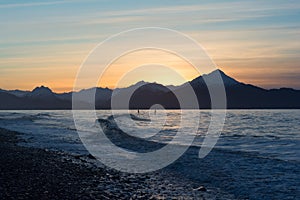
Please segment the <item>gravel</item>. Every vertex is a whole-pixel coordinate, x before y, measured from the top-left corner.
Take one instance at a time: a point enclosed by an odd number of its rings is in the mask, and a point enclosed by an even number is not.
[[[104,167],[97,167],[81,156],[72,155],[40,149],[18,146],[17,143],[21,141],[18,136],[20,133],[10,131],[0,128],[0,199],[215,199],[215,191],[184,179],[184,177],[180,177],[169,172],[162,170],[146,174],[128,174]]]

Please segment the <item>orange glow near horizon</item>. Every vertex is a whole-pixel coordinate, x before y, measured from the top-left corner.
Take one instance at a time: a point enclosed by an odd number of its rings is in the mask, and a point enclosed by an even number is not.
[[[0,39],[0,89],[7,90],[30,90],[42,85],[48,87],[55,92],[60,93],[72,91],[78,70],[89,54],[96,46],[106,41],[111,41],[110,46],[99,52],[99,57],[108,58],[123,47],[129,46],[139,39],[155,39],[154,46],[156,42],[166,43],[170,49],[178,48],[178,52],[186,52],[187,57],[201,59],[202,55],[195,51],[194,47],[178,40],[170,35],[166,35],[157,41],[152,35],[139,34],[111,40],[116,36],[131,29],[146,27],[159,27],[176,30],[196,41],[212,59],[216,66],[228,75],[238,81],[268,89],[286,87],[300,90],[300,61],[299,52],[300,28],[299,24],[300,14],[299,9],[300,1],[279,1],[275,3],[264,1],[232,1],[208,2],[188,1],[184,2],[168,1],[148,3],[142,1],[129,3],[105,1],[54,1],[49,3],[29,2],[20,3],[8,1],[0,4],[0,13],[1,19],[6,19],[1,24]],[[102,79],[98,82],[98,86],[111,88],[128,86],[142,80],[150,82],[179,85],[200,75],[190,64],[170,53],[152,50],[131,53],[122,57],[114,62],[105,73]],[[97,87],[97,79],[90,80],[94,73],[102,71],[107,60],[103,64],[99,58],[95,67],[91,70],[91,74],[84,77],[82,88]],[[213,67],[200,62],[195,63],[202,73],[209,73]],[[183,76],[179,78],[175,72]],[[66,12],[70,7],[72,12]]]
[[[191,80],[196,77],[200,75],[196,69],[189,63],[180,57],[171,53],[159,50],[143,50],[130,53],[121,57],[111,64],[105,71],[100,80],[98,84],[99,87],[107,87],[111,88],[122,87],[127,87],[139,81],[154,82],[160,83],[166,85],[179,85]]]
[[[81,51],[73,54],[61,53],[57,53],[48,58],[34,58],[21,60],[15,63],[11,58],[10,60],[4,59],[0,60],[0,65],[7,66],[1,68],[0,81],[0,89],[11,90],[17,89],[24,90],[31,90],[38,86],[44,85],[50,88],[55,92],[60,93],[72,91],[77,72],[85,58],[94,45],[90,44],[77,46],[75,47]],[[167,85],[180,85],[185,81],[189,81],[200,75],[190,64],[181,58],[171,53],[158,50],[144,50],[130,53],[121,57],[111,64],[104,74],[98,85],[101,87],[115,88],[120,79],[126,74],[128,75],[121,81],[117,87],[126,87],[142,80],[150,82],[156,82]],[[288,87],[299,88],[298,80],[290,79],[291,75],[297,74],[297,69],[294,65],[294,60],[282,62],[280,55],[274,54],[270,59],[257,57],[255,58],[252,51],[247,54],[241,48],[237,48],[235,43],[227,44],[228,51],[224,52],[221,50],[227,46],[209,41],[207,41],[202,44],[212,58],[225,73],[238,81],[251,84],[265,88],[269,88]],[[71,46],[63,51],[71,51]],[[184,78],[179,78],[175,72],[181,75]],[[274,71],[270,70],[270,66],[274,66]],[[275,68],[279,65],[284,66],[283,68]],[[240,51],[245,53],[242,55],[238,53]],[[263,51],[258,53],[264,55]],[[132,70],[137,67],[141,69]]]

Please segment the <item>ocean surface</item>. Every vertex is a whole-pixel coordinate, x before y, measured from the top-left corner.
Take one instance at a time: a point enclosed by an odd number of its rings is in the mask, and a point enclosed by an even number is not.
[[[236,199],[300,199],[300,110],[227,110],[225,124],[217,143],[208,156],[202,159],[198,159],[198,153],[208,128],[211,117],[210,110],[189,110],[188,115],[192,120],[200,113],[199,125],[197,133],[184,132],[185,135],[194,134],[195,138],[191,148],[179,159],[165,169],[171,171],[200,184],[205,184],[209,187],[217,188],[230,194]],[[72,111],[0,111],[0,127],[24,133],[22,137],[26,140],[21,145],[65,152],[69,154],[84,155],[88,154],[78,135],[74,123]],[[129,126],[126,117],[122,117],[127,111],[117,111],[118,126],[125,127],[124,131],[130,135],[165,144],[171,141],[180,126],[181,113],[177,110],[162,110],[152,111],[140,110],[139,114],[135,111],[129,111],[135,116],[145,120],[151,118],[151,122],[140,120]],[[98,126],[97,122],[91,123],[95,119],[83,119],[89,121],[86,127],[79,127],[84,131],[95,134]],[[96,112],[98,119],[106,119],[112,115],[111,111],[100,110]],[[186,140],[181,140],[174,143],[181,145],[188,145]],[[186,123],[185,126],[196,126],[192,123]],[[84,117],[87,111],[80,111]],[[194,127],[187,127],[186,131]]]

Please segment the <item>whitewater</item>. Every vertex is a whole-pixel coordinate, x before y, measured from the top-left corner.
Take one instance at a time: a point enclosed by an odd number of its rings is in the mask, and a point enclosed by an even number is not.
[[[194,142],[184,155],[165,169],[183,175],[192,181],[218,188],[231,194],[236,198],[241,199],[247,198],[254,199],[295,199],[300,193],[300,110],[228,110],[223,130],[217,143],[208,156],[202,159],[198,159],[198,153],[208,128],[211,115],[210,110],[189,110],[189,115],[191,119],[200,113],[199,126],[197,133],[187,132],[183,134],[195,134]],[[76,129],[73,119],[72,111],[63,110],[57,111],[0,111],[0,127],[11,130],[21,132],[24,140],[20,145],[58,151],[73,155],[88,155],[89,153],[82,143]],[[135,111],[131,111],[131,117],[136,123],[132,125],[125,132],[132,137],[142,138],[143,140],[163,145],[168,144],[176,134],[180,121],[180,110],[157,110],[154,115],[153,111],[141,110],[139,114]],[[96,112],[98,120],[109,120],[112,114],[110,110],[100,110]],[[129,111],[120,110],[117,117],[121,127],[125,126],[128,122],[124,114]],[[81,127],[85,132],[93,131],[97,128],[101,128],[99,121],[95,121],[92,127]],[[187,145],[185,140],[176,141],[176,145]],[[86,111],[80,111],[84,117]]]

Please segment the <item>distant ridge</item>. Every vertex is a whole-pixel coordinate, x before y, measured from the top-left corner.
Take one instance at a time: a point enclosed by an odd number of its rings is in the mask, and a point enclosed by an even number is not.
[[[141,81],[133,85],[126,88],[120,88],[113,90],[106,88],[96,87],[82,90],[78,92],[54,93],[50,88],[43,86],[37,87],[31,91],[11,90],[4,90],[0,89],[0,109],[4,110],[13,109],[11,110],[24,109],[72,109],[72,95],[75,94],[82,104],[82,109],[88,108],[93,101],[93,99],[86,100],[86,96],[95,93],[95,105],[96,109],[110,109],[112,95],[115,95],[114,98],[120,101],[120,109],[126,109],[127,105],[122,105],[122,98],[126,96],[129,91],[134,91],[130,99],[130,108],[149,108],[155,104],[160,104],[169,109],[176,109],[180,108],[179,104],[172,91],[183,92],[186,90],[187,84],[191,85],[197,96],[200,109],[209,109],[211,105],[209,93],[207,88],[207,84],[214,87],[220,87],[215,80],[218,74],[221,75],[225,88],[227,101],[227,108],[232,109],[300,109],[300,90],[289,88],[272,89],[268,90],[249,84],[242,83],[227,75],[222,71],[218,69],[208,74],[205,74],[179,86],[173,86],[169,87],[161,84]]]

